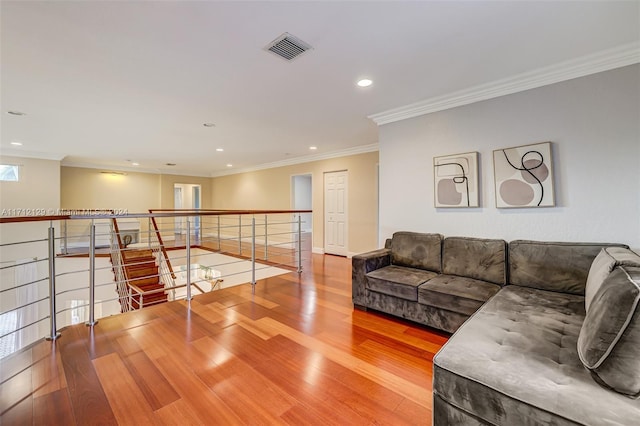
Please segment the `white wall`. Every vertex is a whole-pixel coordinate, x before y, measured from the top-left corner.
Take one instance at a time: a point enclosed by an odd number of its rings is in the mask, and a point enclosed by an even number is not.
[[[476,236],[511,240],[521,238],[542,240],[623,242],[637,248],[640,244],[640,65],[634,65],[565,82],[385,125],[380,127],[380,244],[398,230],[442,233],[447,236]],[[556,208],[500,209],[495,208],[492,150],[545,141],[553,142]],[[435,209],[433,198],[433,157],[477,150],[480,154],[480,185],[481,207],[470,209]]]

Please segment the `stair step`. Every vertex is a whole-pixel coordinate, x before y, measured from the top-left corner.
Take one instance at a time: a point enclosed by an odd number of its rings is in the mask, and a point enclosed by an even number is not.
[[[123,259],[127,260],[143,258],[147,257],[148,258],[154,258],[153,253],[151,249],[134,249],[132,250],[128,249],[124,249],[126,250],[122,250],[122,253]]]
[[[127,274],[130,279],[139,277],[156,276],[157,278],[158,272],[158,267],[153,267],[137,268],[125,266]]]
[[[131,278],[130,276],[129,280],[130,284],[140,287],[151,285],[158,284],[158,277],[157,275],[155,276],[148,276],[136,278]]]
[[[147,257],[149,258],[138,258],[128,259],[124,260],[123,264],[131,266],[148,265],[155,265],[156,263],[155,258],[151,257]]]

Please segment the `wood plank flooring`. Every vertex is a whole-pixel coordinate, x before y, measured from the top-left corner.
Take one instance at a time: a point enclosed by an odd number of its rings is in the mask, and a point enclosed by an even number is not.
[[[211,292],[194,298],[189,309],[186,301],[172,302],[102,319],[94,328],[78,325],[65,328],[57,342],[40,341],[29,349],[0,361],[0,425],[189,425],[266,425],[270,424],[349,425],[431,425],[432,387],[432,357],[448,338],[445,334],[380,314],[353,310],[351,299],[351,261],[345,258],[314,254],[305,262],[303,274],[291,273],[259,281],[254,295],[249,284]]]

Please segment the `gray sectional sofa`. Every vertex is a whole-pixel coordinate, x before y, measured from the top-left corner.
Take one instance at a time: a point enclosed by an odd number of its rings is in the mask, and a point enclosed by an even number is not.
[[[434,359],[433,398],[433,425],[640,425],[640,257],[625,245],[513,241],[498,250],[498,240],[443,238],[437,234],[396,233],[383,249],[357,256],[353,260],[353,299],[356,306],[379,310],[454,333]],[[502,255],[505,279],[499,279],[497,260]],[[441,242],[441,267],[435,262],[438,238]],[[432,263],[416,263],[414,258],[433,256]],[[412,269],[425,270],[434,275],[421,282],[426,276]],[[406,268],[410,278],[400,278],[402,268]],[[408,289],[415,286],[415,294]],[[477,283],[479,289],[470,288]]]

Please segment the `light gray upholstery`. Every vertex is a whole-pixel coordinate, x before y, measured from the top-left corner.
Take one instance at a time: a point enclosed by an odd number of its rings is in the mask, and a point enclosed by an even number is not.
[[[367,287],[369,290],[397,297],[403,299],[414,301],[418,301],[418,286],[430,279],[437,276],[437,273],[430,271],[393,265],[389,265],[366,274],[368,284]]]
[[[584,295],[587,276],[591,265],[594,259],[603,247],[629,247],[624,245],[614,244],[577,243],[546,242],[518,240],[509,243],[509,284],[531,287],[559,292]]]
[[[472,278],[496,284],[502,285],[506,285],[506,265],[507,245],[504,240],[471,238],[459,237],[446,237],[443,242],[443,274],[453,275]]]
[[[423,304],[456,312],[467,315],[471,315],[491,297],[500,290],[500,286],[495,284],[471,278],[448,275],[438,275],[418,287],[418,302]]]
[[[633,398],[639,398],[640,392],[640,267],[618,266],[604,281],[595,295],[581,329],[578,341],[578,352],[583,365],[590,370],[595,380],[610,389]]]
[[[411,232],[395,232],[391,240],[391,263],[395,265],[427,270],[439,273],[441,270],[441,247],[442,235]]]
[[[490,424],[501,425],[634,425],[640,418],[640,402],[606,389],[596,383],[581,363],[577,353],[577,340],[585,316],[583,296],[508,285],[486,303],[451,338],[434,359],[434,413],[445,413],[459,410]],[[438,422],[438,417],[434,416],[436,426],[448,424]]]

